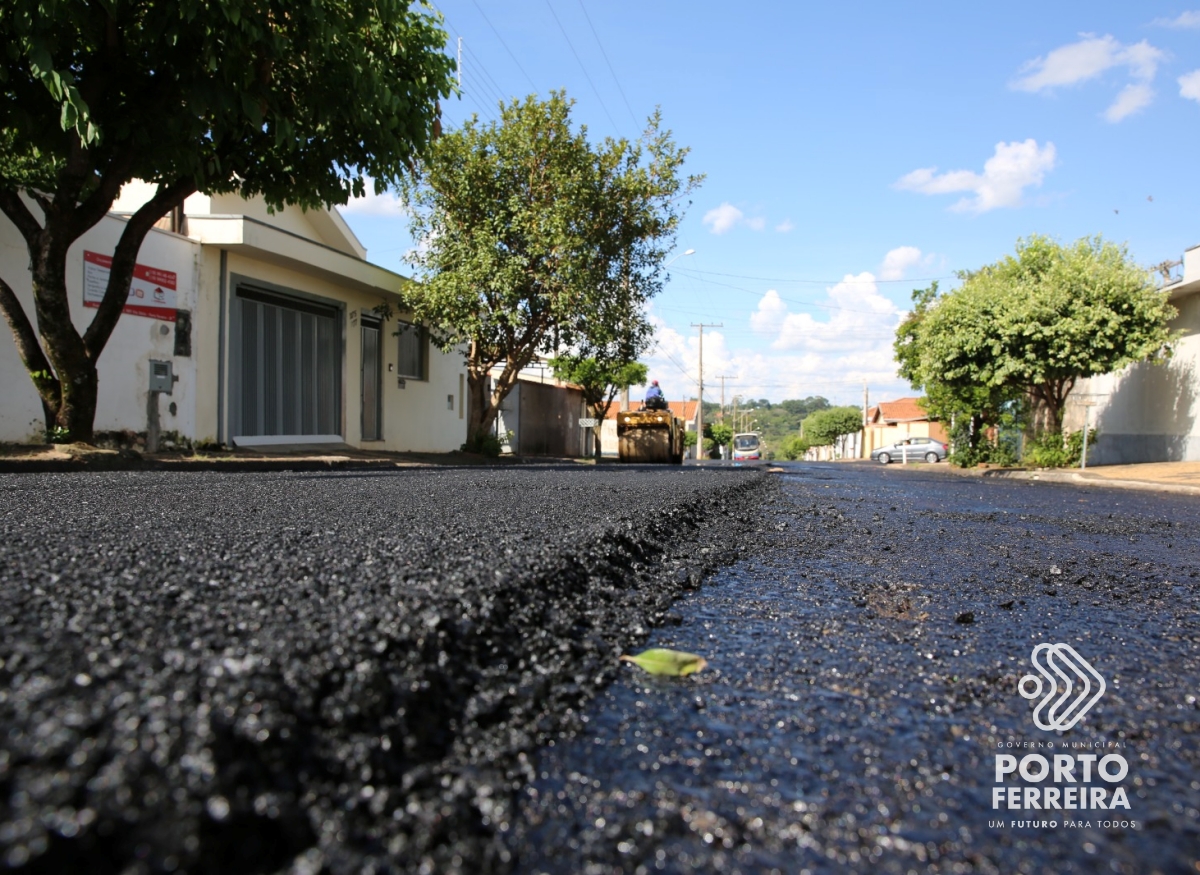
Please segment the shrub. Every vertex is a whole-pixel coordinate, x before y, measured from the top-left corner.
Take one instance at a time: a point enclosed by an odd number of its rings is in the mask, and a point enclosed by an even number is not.
[[[1082,455],[1083,431],[1069,432],[1065,436],[1061,433],[1048,431],[1027,440],[1023,460],[1028,465],[1035,467],[1055,468],[1064,467],[1079,467]],[[1100,437],[1099,430],[1090,429],[1088,437],[1090,446],[1094,445]]]
[[[805,454],[812,444],[805,438],[798,436],[790,436],[784,440],[780,446],[780,453],[784,459],[791,460],[796,460],[803,459]]]
[[[462,452],[474,453],[495,459],[501,455],[503,444],[499,436],[491,432],[475,432],[461,448]]]

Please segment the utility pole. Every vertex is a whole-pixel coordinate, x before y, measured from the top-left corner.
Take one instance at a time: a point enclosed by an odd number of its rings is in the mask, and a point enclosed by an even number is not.
[[[699,386],[697,420],[697,460],[699,460],[703,451],[703,391],[704,387],[703,376],[703,331],[705,327],[723,327],[723,323],[692,323],[690,327],[696,327],[699,331],[698,360]]]
[[[460,35],[457,40],[457,64],[456,68],[457,74],[457,84],[460,90],[462,86],[462,38]]]
[[[732,377],[728,375],[720,375],[719,378],[721,381],[721,398],[720,413],[719,418],[723,424],[724,418],[725,394],[725,380]]]

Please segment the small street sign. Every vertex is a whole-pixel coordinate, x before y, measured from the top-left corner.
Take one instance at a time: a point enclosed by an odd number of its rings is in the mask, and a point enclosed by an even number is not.
[[[579,426],[583,428],[593,428],[598,425],[599,420],[595,418],[585,418],[581,417],[579,420]]]

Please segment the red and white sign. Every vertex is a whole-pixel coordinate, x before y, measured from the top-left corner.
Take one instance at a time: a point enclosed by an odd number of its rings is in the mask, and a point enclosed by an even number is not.
[[[135,263],[134,273],[126,303],[123,309],[124,313],[173,322],[176,318],[177,296],[177,273]],[[84,251],[84,307],[98,308],[106,291],[111,269],[112,257],[94,252]]]

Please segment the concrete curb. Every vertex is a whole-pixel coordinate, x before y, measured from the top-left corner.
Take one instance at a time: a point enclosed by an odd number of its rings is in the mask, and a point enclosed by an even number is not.
[[[57,473],[80,472],[155,471],[192,471],[203,472],[218,471],[234,473],[297,472],[361,469],[387,470],[411,467],[436,467],[428,463],[381,460],[331,459],[284,459],[188,460],[174,461],[115,457],[66,460],[0,460],[0,473]]]
[[[1075,471],[988,470],[977,475],[989,479],[1002,479],[1032,481],[1052,483],[1063,483],[1072,485],[1131,490],[1164,492],[1185,495],[1200,495],[1200,487],[1151,481],[1116,479]]]

